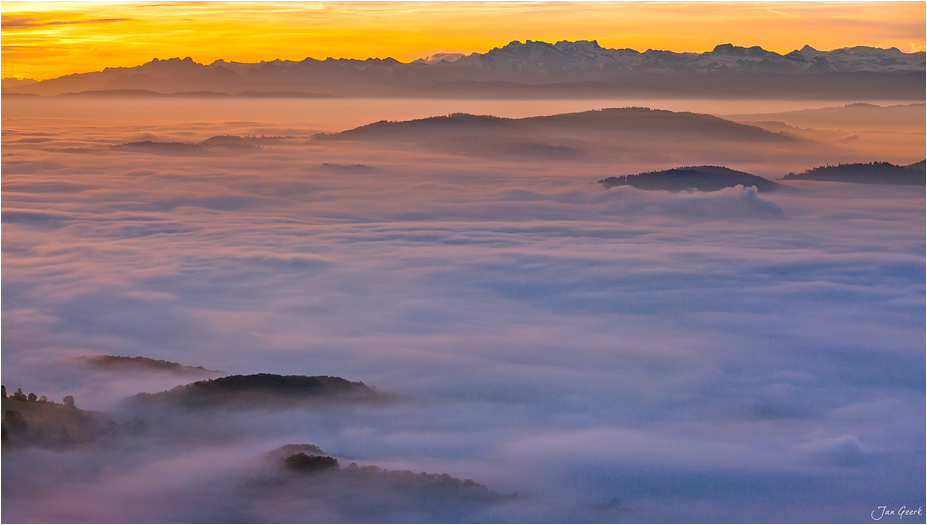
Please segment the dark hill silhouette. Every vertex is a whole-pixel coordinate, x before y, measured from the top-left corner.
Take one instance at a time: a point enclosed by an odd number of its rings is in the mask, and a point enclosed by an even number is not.
[[[201,144],[195,144],[179,142],[163,142],[149,141],[130,142],[112,146],[109,148],[115,151],[133,151],[164,155],[196,156],[209,153]]]
[[[328,163],[323,163],[317,168],[321,170],[339,173],[348,173],[367,172],[373,169],[371,167],[363,164],[350,164]]]
[[[287,444],[265,454],[263,458],[267,459],[276,464],[281,464],[286,458],[300,453],[304,453],[310,455],[324,455],[325,453],[317,445],[311,444]]]
[[[731,143],[775,149],[796,146],[807,149],[808,143],[802,139],[767,131],[757,127],[732,122],[709,115],[632,107],[616,108],[525,118],[508,118],[460,113],[399,122],[381,121],[338,133],[315,135],[313,141],[364,141],[395,148],[432,151],[518,162],[599,161],[630,155],[652,156],[662,154],[669,144],[697,151],[716,151],[719,143]]]
[[[858,163],[816,167],[799,174],[790,173],[781,180],[804,180],[842,182],[864,184],[916,185],[923,186],[927,183],[927,177],[925,177],[925,160],[906,166],[897,165],[886,162]]]
[[[353,463],[341,468],[336,458],[302,452],[283,458],[276,452],[264,456],[273,458],[273,468],[251,479],[241,487],[240,496],[270,503],[276,509],[284,509],[282,515],[278,512],[274,517],[289,522],[301,522],[323,510],[324,521],[339,521],[355,523],[386,522],[485,522],[485,512],[495,505],[504,505],[518,499],[517,493],[501,494],[473,480],[456,478],[446,473],[442,474],[383,469],[375,465],[360,465]]]
[[[686,112],[676,112],[637,107],[607,109],[516,119],[459,113],[407,121],[381,121],[338,133],[316,135],[317,140],[417,141],[424,139],[433,140],[460,136],[493,134],[510,137],[525,137],[535,135],[571,136],[578,134],[596,133],[602,138],[617,134],[637,136],[655,134],[663,136],[696,136],[703,139],[781,143],[793,142],[797,139],[767,131],[757,127],[740,124],[709,115]]]
[[[679,191],[691,189],[708,192],[739,185],[746,187],[755,186],[758,191],[768,191],[778,188],[778,184],[769,180],[747,173],[717,166],[691,166],[659,171],[648,172],[635,175],[627,175],[602,179],[597,182],[608,188],[627,185],[644,190],[658,190]]]
[[[66,97],[96,97],[103,98],[126,97],[164,97],[166,94],[144,89],[102,89],[100,90],[89,90],[77,92],[70,92],[62,93],[57,96]]]
[[[265,407],[269,408],[302,403],[342,401],[353,402],[367,402],[384,401],[385,397],[360,382],[352,382],[342,378],[326,376],[284,376],[273,374],[255,374],[251,375],[236,375],[179,386],[169,391],[153,394],[141,393],[129,398],[130,402],[144,404],[159,403],[190,408],[217,406]]]
[[[212,98],[229,98],[231,95],[227,93],[207,90],[172,92],[167,93],[157,92],[146,89],[105,89],[63,93],[57,96],[66,97],[87,97],[106,98],[123,97],[127,98],[148,97],[152,97],[161,98],[165,97]]]
[[[305,473],[317,472],[329,469],[339,469],[339,465],[338,460],[329,456],[313,455],[308,455],[305,453],[302,452],[292,455],[286,458],[285,465],[288,469],[298,472]]]
[[[286,137],[224,136],[215,136],[196,143],[148,141],[129,142],[111,146],[107,149],[115,151],[127,151],[169,156],[197,156],[226,155],[232,153],[251,153],[260,151],[264,145],[278,143],[286,140]]]
[[[31,393],[28,397],[18,395],[19,390],[14,394],[2,397],[3,450],[31,447],[37,447],[55,450],[62,450],[84,446],[99,440],[112,440],[124,435],[140,435],[146,433],[147,425],[143,419],[137,418],[131,421],[114,414],[78,409],[73,396],[66,396],[61,404],[48,400],[43,394],[40,398]]]
[[[191,373],[203,375],[211,374],[220,374],[221,372],[213,370],[208,370],[201,366],[186,366],[179,363],[162,360],[157,360],[141,356],[134,357],[130,357],[107,355],[100,355],[96,356],[83,356],[76,358],[76,361],[86,365],[104,369],[128,369],[141,370],[162,371],[176,373]]]
[[[925,103],[920,103],[883,106],[865,103],[855,103],[842,106],[769,113],[727,115],[723,118],[743,123],[766,122],[781,122],[791,126],[816,128],[827,127],[838,129],[872,129],[882,127],[911,127],[924,129],[925,125]]]
[[[312,93],[297,91],[269,91],[247,90],[236,94],[239,97],[266,98],[339,98],[334,95],[319,93]]]

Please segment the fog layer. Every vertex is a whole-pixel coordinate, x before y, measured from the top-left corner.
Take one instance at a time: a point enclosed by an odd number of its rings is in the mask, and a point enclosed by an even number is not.
[[[867,521],[877,507],[924,506],[925,199],[906,188],[794,181],[772,194],[736,186],[711,193],[648,191],[595,184],[604,177],[709,163],[773,178],[827,163],[884,160],[908,164],[924,157],[912,148],[882,159],[852,145],[818,144],[805,139],[768,144],[673,134],[673,141],[621,139],[608,148],[581,134],[567,145],[590,153],[570,159],[487,157],[478,145],[451,150],[418,144],[400,148],[374,141],[319,141],[312,134],[343,129],[308,124],[313,114],[266,120],[153,116],[133,123],[46,115],[3,118],[2,343],[3,384],[59,399],[70,393],[84,409],[118,410],[123,397],[191,382],[191,378],[151,371],[100,372],[71,359],[87,355],[142,356],[236,374],[266,373],[340,376],[391,393],[397,401],[381,406],[149,414],[149,432],[104,449],[4,451],[2,504],[5,521],[357,521],[379,515],[347,512],[356,502],[321,510],[306,503],[324,489],[265,486],[249,493],[249,481],[270,475],[260,456],[285,443],[313,443],[347,463],[450,474],[517,497],[484,505],[447,499],[428,513],[386,490],[380,496],[395,521]],[[139,141],[197,143],[215,135],[275,135],[274,142],[201,154],[110,146]]]

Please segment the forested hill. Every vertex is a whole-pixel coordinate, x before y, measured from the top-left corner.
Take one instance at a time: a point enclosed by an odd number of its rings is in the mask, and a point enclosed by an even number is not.
[[[128,399],[132,403],[144,404],[157,403],[182,406],[190,408],[226,405],[257,406],[289,405],[296,403],[334,401],[384,401],[384,396],[368,387],[363,382],[352,382],[339,377],[262,374],[252,375],[236,375],[179,386],[169,391],[154,394],[140,393]]]
[[[691,189],[702,191],[715,191],[725,188],[741,185],[747,187],[755,186],[758,191],[767,191],[777,188],[778,184],[758,176],[720,166],[689,166],[665,170],[606,178],[597,182],[608,188],[625,185],[645,190],[657,190],[680,191]]]
[[[925,161],[923,160],[906,166],[885,162],[859,163],[817,167],[798,174],[790,173],[781,180],[802,180],[825,181],[871,184],[914,185],[925,186]]]

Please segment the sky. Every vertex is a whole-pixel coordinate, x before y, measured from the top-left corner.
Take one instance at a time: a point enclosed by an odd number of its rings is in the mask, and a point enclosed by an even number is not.
[[[923,188],[794,181],[769,194],[740,186],[709,193],[650,191],[596,184],[605,177],[690,165],[722,165],[773,179],[820,165],[881,160],[907,164],[924,159],[924,105],[869,108],[860,118],[851,101],[520,101],[3,97],[2,384],[59,401],[73,394],[80,409],[104,411],[115,419],[147,418],[150,430],[85,447],[3,451],[1,512],[10,522],[359,522],[385,519],[398,522],[866,522],[879,506],[917,508],[925,505],[925,204]],[[343,57],[412,59],[438,52],[482,52],[513,40],[597,39],[602,46],[704,51],[728,42],[786,52],[807,44],[823,50],[852,45],[923,49],[924,2],[912,3],[253,3],[3,3],[3,76],[42,78],[179,56],[201,61]],[[100,354],[150,357],[232,374],[330,375],[363,382],[391,396],[386,405],[133,413],[123,400],[141,391],[159,392],[193,380],[169,371],[93,370],[77,357]],[[348,484],[312,494],[267,464],[265,454],[286,443],[314,443],[343,462],[450,475],[520,496],[500,505],[458,505],[425,520],[420,491],[393,496],[373,490],[353,500]],[[555,126],[482,137],[423,132],[414,140],[388,133],[350,141],[329,134],[383,119],[402,120],[462,112],[516,117],[655,104],[765,123],[773,133],[732,133],[733,123],[686,127],[698,115],[676,114],[663,126],[648,126],[650,112],[625,125],[563,134]],[[757,115],[827,105],[831,111]]]
[[[308,3],[262,2],[184,2],[174,3],[100,2],[4,2],[2,15],[3,77],[46,79],[68,74],[139,65],[154,58],[189,57],[203,64],[220,59],[250,62],[275,59],[392,57],[405,62],[440,52],[484,52],[514,40],[596,40],[604,47],[702,52],[722,43],[762,47],[782,54],[807,45],[823,50],[859,45],[897,48],[906,52],[924,50],[925,3],[921,2],[760,2],[754,3],[708,2],[320,2]]]

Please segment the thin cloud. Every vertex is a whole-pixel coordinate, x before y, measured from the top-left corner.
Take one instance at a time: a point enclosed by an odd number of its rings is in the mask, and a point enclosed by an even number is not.
[[[63,25],[90,24],[130,21],[130,18],[108,18],[77,20],[60,21],[52,20],[44,20],[28,17],[3,16],[1,24],[3,29],[31,28],[36,27]]]

